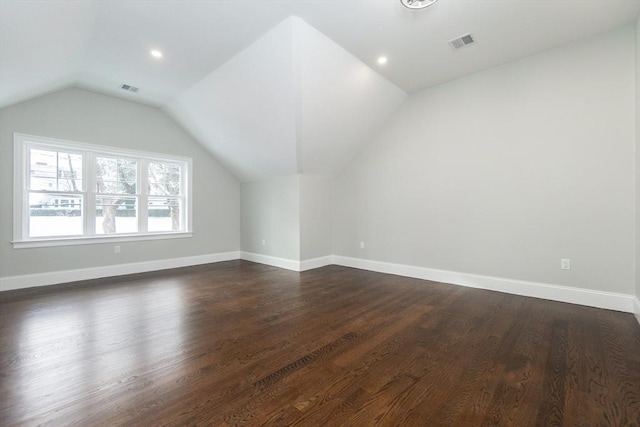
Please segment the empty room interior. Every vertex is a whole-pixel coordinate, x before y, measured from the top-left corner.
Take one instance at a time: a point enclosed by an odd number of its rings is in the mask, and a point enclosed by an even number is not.
[[[640,426],[640,2],[636,0],[144,0],[0,0],[0,425],[5,426],[610,426]]]

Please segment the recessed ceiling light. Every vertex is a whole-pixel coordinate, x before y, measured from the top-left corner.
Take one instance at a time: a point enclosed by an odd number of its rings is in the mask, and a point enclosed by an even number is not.
[[[157,50],[151,50],[150,53],[152,57],[157,58],[162,58],[163,55],[161,51]]]
[[[437,0],[400,0],[403,5],[408,8],[413,9],[420,9],[425,8],[434,4]]]
[[[382,56],[377,59],[378,64],[383,65],[387,63],[388,62],[388,58],[384,56]]]

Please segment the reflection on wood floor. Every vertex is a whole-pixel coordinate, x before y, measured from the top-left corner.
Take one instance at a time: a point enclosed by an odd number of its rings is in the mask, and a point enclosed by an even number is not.
[[[73,284],[0,293],[0,364],[1,376],[0,423],[5,426],[41,425],[146,425],[395,426],[640,426],[640,327],[631,314],[460,287],[335,266],[298,273],[243,261],[230,262]]]

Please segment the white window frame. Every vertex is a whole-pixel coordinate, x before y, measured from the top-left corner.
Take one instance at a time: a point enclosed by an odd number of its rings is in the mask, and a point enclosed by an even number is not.
[[[192,158],[119,148],[17,133],[14,133],[14,184],[13,205],[14,209],[13,236],[12,246],[17,249],[22,248],[107,243],[192,237]],[[82,179],[83,189],[76,194],[83,195],[83,235],[77,236],[29,237],[28,231],[29,197],[29,151],[32,148],[79,153],[83,155]],[[120,158],[132,158],[138,160],[138,176],[137,185],[140,190],[136,196],[138,200],[138,233],[96,234],[95,227],[95,204],[97,191],[95,183],[95,156],[104,156]],[[146,168],[147,162],[179,163],[181,167],[181,183],[184,200],[182,213],[183,229],[179,231],[148,232],[146,228],[148,192]]]

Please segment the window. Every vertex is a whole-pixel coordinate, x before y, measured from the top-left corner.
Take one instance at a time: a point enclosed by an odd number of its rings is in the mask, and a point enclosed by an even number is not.
[[[161,154],[151,153],[51,139],[20,134],[15,134],[14,223],[14,247],[47,246],[113,241],[181,237],[190,237],[191,187],[191,159]]]

